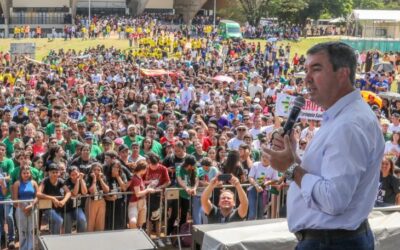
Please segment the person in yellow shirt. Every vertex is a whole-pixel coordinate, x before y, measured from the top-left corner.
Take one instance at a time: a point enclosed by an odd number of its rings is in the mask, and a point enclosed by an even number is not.
[[[82,40],[87,40],[87,30],[85,26],[83,26],[81,30],[82,36]]]
[[[14,26],[14,38],[17,39],[19,38],[19,35],[20,29],[17,25],[15,28]]]

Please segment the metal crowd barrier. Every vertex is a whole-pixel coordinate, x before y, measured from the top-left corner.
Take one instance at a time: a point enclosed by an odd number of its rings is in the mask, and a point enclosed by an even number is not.
[[[95,198],[98,194],[94,195],[81,195],[70,198],[73,205],[74,210],[67,211],[66,205],[57,213],[59,217],[55,216],[54,212],[50,211],[55,209],[50,199],[48,200],[39,199],[39,201],[33,209],[30,217],[31,223],[36,230],[32,230],[32,241],[36,249],[36,241],[37,237],[46,232],[44,225],[48,224],[49,233],[53,233],[50,230],[57,234],[74,233],[80,233],[80,223],[85,224],[84,231],[88,230],[89,221],[94,220],[89,216],[97,216],[97,214],[92,215],[89,213],[92,202],[87,201],[90,199],[96,200]],[[147,196],[146,215],[146,220],[147,232],[149,236],[152,234],[151,229],[152,224],[156,223],[156,237],[163,238],[177,239],[179,249],[181,249],[181,237],[191,237],[192,232],[190,231],[184,233],[180,232],[179,222],[182,217],[179,191],[184,189],[175,187],[166,189],[160,193],[159,203],[159,216],[155,221],[151,221],[150,200],[150,195]],[[105,203],[102,207],[104,218],[94,218],[101,221],[100,230],[113,230],[126,229],[129,222],[128,217],[129,196],[134,192],[111,192],[106,194],[102,194],[102,199]],[[284,189],[277,195],[276,214],[271,215],[271,202],[268,202],[269,217],[274,218],[278,218],[280,209],[285,201],[286,194],[286,190]],[[5,201],[0,201],[0,207],[9,204],[13,205],[21,203],[28,204],[34,200],[7,200]],[[168,220],[171,216],[176,217],[173,227],[177,229],[176,233],[167,234]],[[200,199],[201,194],[205,187],[199,187],[197,197],[189,198],[189,207],[188,212],[193,211],[193,199]],[[234,199],[237,200],[237,190],[231,185],[225,185],[217,189],[225,188],[234,191]],[[117,202],[123,202],[123,209],[121,204],[116,204],[117,200],[107,202],[107,197],[116,195],[120,200]],[[20,230],[22,220],[17,219],[14,224],[18,230]],[[252,186],[249,184],[242,184],[247,196],[247,188]],[[201,201],[197,201],[196,206],[200,206],[197,211],[201,212]],[[214,202],[216,194],[214,190],[210,199]],[[80,221],[84,209],[85,222]],[[57,223],[61,230],[55,229],[50,225],[56,225]],[[175,209],[168,204],[176,202]],[[4,209],[4,218],[7,218],[6,209]],[[111,212],[107,211],[107,206],[111,206]],[[75,217],[70,215],[75,211]],[[61,226],[58,220],[62,218]],[[258,196],[257,194],[256,205],[258,204]],[[178,226],[174,227],[177,220]],[[159,234],[164,232],[164,237]],[[7,225],[7,219],[3,220]],[[108,220],[108,226],[104,224]],[[173,216],[172,212],[178,213]],[[271,195],[267,198],[271,200]],[[41,228],[43,220],[45,222]],[[76,231],[71,229],[76,227]],[[64,197],[55,197],[59,199]],[[256,211],[260,213],[265,211]],[[190,217],[194,214],[191,212]],[[188,218],[185,223],[189,222]],[[82,203],[86,201],[86,205]],[[118,225],[122,221],[122,225]],[[161,229],[164,225],[164,230]]]

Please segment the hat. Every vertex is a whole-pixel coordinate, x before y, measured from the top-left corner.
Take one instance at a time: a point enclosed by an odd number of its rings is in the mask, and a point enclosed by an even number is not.
[[[396,112],[392,114],[393,117],[400,118],[400,114]]]
[[[122,144],[118,147],[118,151],[121,152],[125,150],[129,150],[128,146],[124,144]]]
[[[389,120],[385,119],[381,119],[380,123],[382,124],[380,125],[389,125],[390,124]]]
[[[54,170],[58,171],[59,169],[58,165],[56,163],[52,163],[47,167],[47,171],[54,171]]]
[[[112,144],[112,142],[111,138],[106,136],[107,137],[104,137],[102,141],[104,145],[105,144]]]
[[[90,140],[88,139],[92,140],[94,136],[93,135],[92,133],[88,132],[86,133],[85,134],[85,138],[83,139],[88,140]]]
[[[188,132],[187,131],[183,131],[182,133],[181,131],[180,138],[183,139],[189,139],[190,137]]]
[[[122,145],[124,142],[122,138],[116,138],[114,141],[114,142],[118,147],[118,145]]]
[[[106,134],[110,132],[114,134],[115,136],[116,132],[115,131],[111,129],[107,129],[105,133]]]

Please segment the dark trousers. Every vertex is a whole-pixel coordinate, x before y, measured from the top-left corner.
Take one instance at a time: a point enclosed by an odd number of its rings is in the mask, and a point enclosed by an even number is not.
[[[168,219],[167,224],[167,235],[171,235],[173,232],[174,228],[174,224],[177,218],[179,210],[178,204],[178,200],[172,200],[168,201],[168,208],[172,208],[171,215]],[[191,200],[180,197],[179,200],[179,205],[181,210],[180,212],[181,214],[179,222],[179,227],[185,223],[187,219],[187,214],[190,208],[190,201]]]
[[[316,250],[374,250],[374,239],[372,231],[369,229],[364,232],[352,237],[330,239],[332,238],[327,237],[323,239],[312,239],[299,241],[295,249],[298,250],[307,250],[311,249]]]

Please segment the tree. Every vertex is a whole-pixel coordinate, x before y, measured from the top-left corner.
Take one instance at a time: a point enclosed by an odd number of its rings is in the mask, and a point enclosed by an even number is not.
[[[275,9],[274,14],[277,18],[278,16],[279,21],[290,23],[297,23],[301,20],[300,19],[299,13],[308,7],[308,1],[306,0],[283,0],[275,1],[277,0],[274,1]]]
[[[324,13],[329,15],[333,17],[345,17],[352,12],[353,4],[353,0],[337,0],[333,1],[329,0],[307,0],[308,3],[306,8],[299,12],[298,17],[300,23],[304,24],[308,18],[317,19]]]
[[[256,26],[259,24],[260,20],[263,16],[267,16],[267,11],[271,2],[271,0],[238,0],[242,8],[247,21],[248,21],[250,25]]]
[[[354,8],[359,9],[380,9],[384,8],[384,2],[380,0],[353,0],[353,4]]]
[[[217,15],[223,19],[235,20],[236,21],[243,23],[246,21],[246,18],[244,17],[242,8],[239,5],[238,1],[236,0],[231,0],[228,6],[224,8],[218,9],[217,14]]]

